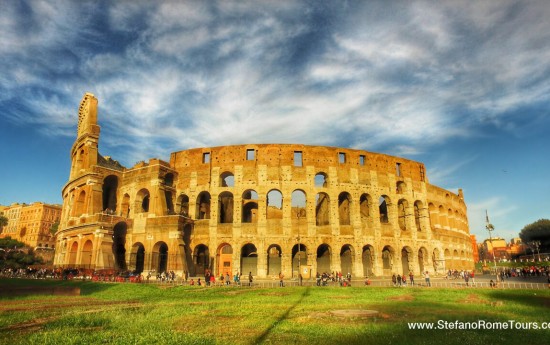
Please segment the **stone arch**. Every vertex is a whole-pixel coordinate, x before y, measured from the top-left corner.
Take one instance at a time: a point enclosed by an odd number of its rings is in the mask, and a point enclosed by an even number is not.
[[[267,197],[266,218],[269,219],[283,219],[282,193],[278,189],[273,189],[267,193]]]
[[[387,195],[383,195],[379,197],[379,209],[380,223],[385,223],[385,224],[389,223],[390,216],[389,211],[390,199]]]
[[[349,244],[346,244],[342,246],[340,253],[341,270],[342,274],[351,273],[353,272],[353,261],[355,254],[353,246]]]
[[[241,272],[251,272],[254,277],[257,273],[258,255],[256,246],[251,243],[246,243],[241,249]],[[228,272],[231,274],[231,271]]]
[[[196,218],[199,219],[210,219],[210,215],[211,197],[209,192],[203,191],[199,195],[198,194],[196,208],[197,206],[196,214]]]
[[[316,195],[316,225],[321,226],[330,225],[330,199],[327,193],[321,192]]]
[[[338,201],[338,205],[339,221],[340,225],[350,225],[351,223],[351,195],[347,192],[343,192],[339,194]]]
[[[367,223],[370,219],[371,217],[371,213],[372,197],[368,194],[362,194],[360,198],[360,213],[361,219],[363,223]]]
[[[419,232],[423,232],[421,219],[423,216],[423,204],[420,200],[416,200],[414,204],[414,213],[416,230]]]
[[[327,244],[322,244],[318,246],[317,251],[317,272],[322,273],[327,272],[325,273],[330,273],[331,271],[331,249],[329,245]]]
[[[155,269],[159,273],[166,272],[168,269],[168,246],[164,241],[159,241],[153,246],[152,255],[152,269]]]
[[[232,172],[226,171],[220,175],[220,187],[234,187],[234,175]]]
[[[93,242],[90,240],[86,240],[82,248],[81,257],[81,267],[86,268],[91,268],[92,264],[93,246]]]
[[[196,275],[204,275],[206,270],[210,268],[210,258],[208,245],[200,244],[194,247],[193,254],[193,273]]]
[[[233,249],[231,245],[227,243],[222,243],[218,248],[217,252],[218,272],[218,276],[226,272],[233,272],[233,265],[232,267],[233,262],[232,257],[233,253]]]
[[[407,230],[407,214],[408,204],[407,200],[401,198],[398,202],[398,220],[399,226],[401,230]]]
[[[234,201],[232,193],[226,191],[221,193],[218,198],[218,218],[219,216],[218,223],[233,223],[233,219]]]
[[[375,252],[374,247],[371,245],[365,245],[362,249],[362,257],[363,271],[363,275],[366,277],[373,275],[374,271],[373,270],[375,260],[374,256]]]
[[[144,245],[140,242],[135,242],[137,243],[134,243],[131,249],[129,268],[129,269],[134,271],[138,273],[142,273],[144,271],[145,253],[145,249]]]
[[[137,193],[136,200],[137,205],[136,209],[139,210],[140,213],[144,213],[149,212],[150,200],[150,194],[148,190],[144,188]]]
[[[441,258],[441,254],[438,248],[434,248],[433,252],[432,253],[432,261],[434,272],[436,273],[441,270],[445,270],[444,259]]]
[[[77,263],[76,260],[77,260],[78,248],[78,243],[77,241],[73,241],[70,247],[69,254],[69,263],[68,261],[69,266],[75,267]]]
[[[177,204],[178,212],[181,216],[189,217],[189,197],[185,194],[180,194],[180,195],[177,200]]]
[[[424,247],[420,247],[418,251],[418,262],[419,272],[425,272],[428,264],[428,252],[426,248]]]
[[[301,243],[294,245],[292,249],[292,276],[295,277],[298,275],[298,267],[302,265],[307,265],[307,246],[302,243]]]
[[[391,246],[387,245],[383,248],[382,253],[382,266],[384,273],[384,275],[390,275],[393,273],[394,263],[395,251]]]
[[[280,246],[276,244],[271,244],[267,250],[267,272],[268,276],[277,275],[282,271],[281,260],[282,255],[282,251]]]
[[[83,190],[78,193],[78,194],[75,205],[74,211],[74,216],[79,216],[84,214],[86,210],[86,192]]]
[[[407,246],[404,246],[401,251],[402,275],[408,275],[412,270],[412,264],[413,260],[412,255],[413,251],[411,247]]]
[[[429,203],[428,208],[429,208],[430,220],[430,226],[433,230],[435,228],[438,221],[437,209],[433,203]]]
[[[102,193],[102,210],[109,212],[114,212],[117,208],[117,197],[118,181],[118,177],[114,175],[109,175],[103,180]]]
[[[460,267],[457,267],[459,263],[459,255],[458,250],[455,249],[453,252],[452,261],[452,267],[453,269],[457,269]]]
[[[130,211],[130,198],[129,194],[125,193],[123,197],[121,207],[121,216],[126,217],[126,218],[129,217]]]
[[[297,189],[292,192],[291,197],[292,217],[295,217],[299,219],[301,218],[305,219],[307,215],[306,210],[306,194],[303,190]]]
[[[399,194],[405,194],[406,192],[407,186],[405,182],[401,181],[397,181],[396,186],[396,193]]]
[[[315,187],[324,188],[322,187],[327,187],[328,183],[328,176],[326,173],[322,172],[318,172],[315,176],[314,179],[314,183]]]
[[[125,247],[127,231],[127,224],[124,222],[119,222],[114,226],[113,231],[113,239],[112,250],[115,260],[115,269],[120,270],[126,270],[127,266],[125,256],[126,251]]]
[[[246,190],[242,195],[242,216],[241,221],[244,223],[257,223],[258,219],[258,195],[255,190]]]

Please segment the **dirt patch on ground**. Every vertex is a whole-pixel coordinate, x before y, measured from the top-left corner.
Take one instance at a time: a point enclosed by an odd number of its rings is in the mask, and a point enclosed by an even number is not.
[[[397,301],[414,301],[415,299],[415,297],[411,295],[405,294],[407,295],[392,296],[387,298],[390,300]]]
[[[267,296],[274,296],[281,297],[290,295],[290,293],[282,292],[270,292],[268,293],[261,293],[258,295]]]

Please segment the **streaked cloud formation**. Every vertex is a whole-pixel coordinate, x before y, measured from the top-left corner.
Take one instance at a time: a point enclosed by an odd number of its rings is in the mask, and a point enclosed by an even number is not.
[[[32,127],[48,136],[73,138],[78,102],[86,90],[99,97],[103,154],[112,155],[126,165],[155,156],[167,159],[170,152],[193,147],[249,143],[271,143],[284,142],[351,147],[386,153],[423,161],[434,173],[430,181],[449,188],[466,183],[455,175],[483,157],[473,149],[461,151],[451,144],[500,136],[527,138],[535,129],[547,126],[550,89],[550,7],[546,1],[413,1],[409,2],[361,1],[303,2],[297,1],[5,1],[0,12],[0,110],[6,122]],[[494,195],[492,206],[505,208]]]

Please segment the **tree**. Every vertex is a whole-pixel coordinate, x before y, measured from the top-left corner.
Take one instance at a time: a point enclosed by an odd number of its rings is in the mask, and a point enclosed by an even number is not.
[[[8,219],[2,214],[0,214],[0,233],[4,232],[3,231],[3,228],[8,225]]]
[[[539,248],[540,252],[547,252],[550,247],[550,220],[546,219],[541,219],[533,223],[526,225],[520,232],[520,237],[523,242],[528,245],[533,242],[537,241],[541,243]]]
[[[20,268],[25,268],[31,265],[41,264],[45,263],[41,257],[36,256],[31,248],[25,247],[25,243],[15,240],[8,236],[8,237],[0,239],[0,269],[9,268],[19,269]]]

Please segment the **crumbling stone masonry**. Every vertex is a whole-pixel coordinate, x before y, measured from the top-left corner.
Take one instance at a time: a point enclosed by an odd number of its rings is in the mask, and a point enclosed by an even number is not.
[[[462,190],[457,194],[430,184],[422,163],[388,155],[352,149],[291,144],[257,144],[190,149],[172,153],[169,163],[155,158],[127,169],[109,157],[101,156],[98,151],[100,128],[97,123],[97,99],[87,92],[80,105],[77,138],[71,150],[72,164],[69,181],[63,188],[63,208],[55,255],[55,265],[99,269],[110,268],[122,270],[190,272],[190,276],[203,274],[208,268],[216,274],[241,272],[259,277],[273,277],[282,272],[288,277],[297,275],[299,266],[305,278],[324,272],[350,272],[354,277],[429,272],[443,272],[447,269],[473,269],[473,261],[466,210]]]

